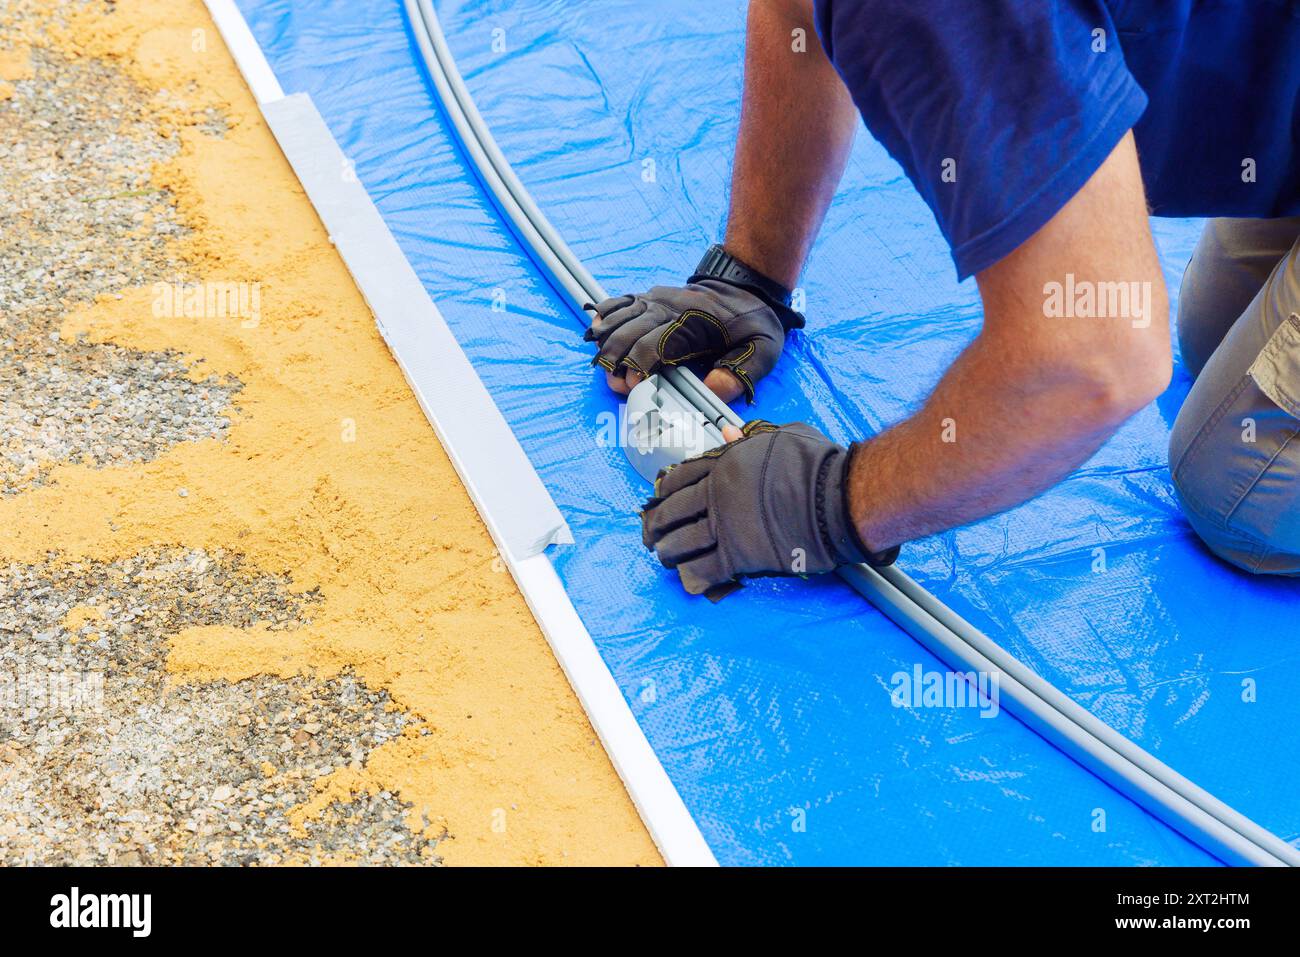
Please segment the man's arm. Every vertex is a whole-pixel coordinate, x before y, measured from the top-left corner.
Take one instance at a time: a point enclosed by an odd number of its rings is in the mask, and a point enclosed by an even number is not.
[[[734,157],[729,213],[724,244],[730,254],[789,288],[795,283],[841,177],[854,136],[858,116],[848,92],[826,56],[814,31],[811,0],[754,0],[748,12],[741,123]],[[714,369],[704,382],[727,402],[742,393],[741,382],[726,369]],[[607,381],[613,390],[626,394],[642,377],[629,369],[625,374],[607,372]],[[795,30],[803,30],[798,53],[795,48]]]
[[[1091,454],[1127,418],[1166,388],[1171,370],[1167,299],[1151,237],[1133,139],[1129,132],[1083,188],[1046,225],[1005,258],[977,276],[986,311],[983,331],[946,373],[918,413],[850,452],[804,424],[778,426],[756,419],[741,430],[723,428],[729,445],[661,472],[641,517],[643,541],[692,593],[720,596],[739,576],[758,574],[816,574],[852,562],[889,563],[897,553],[892,546],[1002,511],[1043,491]],[[1107,294],[1122,282],[1139,284],[1126,315],[1092,318],[1048,317],[1043,303],[1049,283]]]
[[[1151,234],[1134,141],[1130,131],[1082,189],[1047,224],[1011,254],[976,276],[986,311],[983,330],[946,373],[918,413],[866,443],[856,452],[849,480],[849,511],[864,543],[876,551],[1002,511],[1046,490],[1094,452],[1121,423],[1163,391],[1172,373],[1167,296]],[[1049,318],[1044,314],[1045,285],[1065,282],[1071,273],[1075,283],[1139,282],[1150,290],[1149,315],[1130,318]]]
[[[843,173],[859,116],[848,92],[822,49],[813,25],[811,0],[758,0],[749,6],[741,120],[735,151],[725,245],[730,253],[789,288],[794,286]],[[800,52],[795,52],[795,30],[802,30]]]

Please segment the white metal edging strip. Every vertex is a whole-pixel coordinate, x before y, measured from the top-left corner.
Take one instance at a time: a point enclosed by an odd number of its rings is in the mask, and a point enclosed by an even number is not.
[[[282,87],[255,39],[246,21],[234,0],[205,0],[208,11],[224,40],[251,92],[259,104],[277,100],[284,96]]]
[[[509,426],[414,271],[307,94],[297,93],[261,105],[262,112],[374,315],[383,336],[501,550],[519,561],[539,553],[548,545],[572,543],[572,534]]]

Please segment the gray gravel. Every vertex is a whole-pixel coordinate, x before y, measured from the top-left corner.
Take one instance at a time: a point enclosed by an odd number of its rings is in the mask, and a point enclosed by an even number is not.
[[[307,839],[292,835],[286,812],[312,796],[314,780],[340,768],[363,764],[369,751],[400,733],[410,720],[383,693],[370,691],[349,673],[328,681],[264,677],[194,686],[172,682],[164,670],[168,637],[188,625],[220,624],[248,627],[260,621],[282,631],[306,621],[316,597],[288,595],[286,580],[249,570],[238,555],[156,550],[117,563],[48,563],[0,569],[0,863],[274,863],[287,857],[357,855],[378,863],[435,862],[436,841],[423,840],[404,826],[399,802],[389,793],[334,808],[309,826]],[[62,623],[72,608],[95,610],[71,632]]]
[[[157,282],[189,281],[184,264],[169,257],[167,242],[183,232],[167,194],[151,187],[150,166],[177,153],[177,141],[157,135],[137,106],[145,97],[111,68],[93,59],[68,60],[37,48],[32,57],[34,76],[16,83],[14,97],[0,103],[0,496],[44,484],[54,464],[84,462],[105,466],[150,460],[178,442],[224,435],[229,425],[228,409],[240,387],[234,379],[193,383],[180,356],[60,339],[58,328],[69,305]],[[224,123],[214,121],[205,126],[210,135],[223,135]]]

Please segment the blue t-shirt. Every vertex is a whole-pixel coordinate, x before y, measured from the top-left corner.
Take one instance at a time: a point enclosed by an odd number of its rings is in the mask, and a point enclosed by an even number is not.
[[[1300,0],[1256,0],[1241,3],[1168,0],[815,0],[817,30],[871,132],[901,165],[936,216],[962,279],[996,262],[1038,230],[1084,185],[1130,127],[1134,130],[1148,201],[1155,215],[1263,217],[1300,216]]]

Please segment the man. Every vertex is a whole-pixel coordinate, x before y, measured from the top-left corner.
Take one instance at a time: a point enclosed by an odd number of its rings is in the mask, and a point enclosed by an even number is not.
[[[1189,0],[1066,0],[1056,3],[1015,0],[754,0],[749,11],[743,104],[725,239],[685,285],[604,301],[589,332],[611,387],[622,394],[666,364],[709,362],[706,384],[725,399],[750,398],[801,318],[788,299],[845,165],[859,112],[929,204],[949,244],[960,277],[975,275],[984,310],[984,327],[913,416],[846,450],[807,426],[753,422],[725,448],[662,473],[642,517],[645,541],[694,594],[725,587],[740,575],[824,572],[844,562],[888,563],[902,543],[1003,511],[1049,488],[1093,453],[1125,420],[1167,388],[1172,365],[1167,298],[1147,214],[1229,217],[1210,221],[1184,278],[1178,321],[1182,356],[1197,380],[1173,431],[1170,468],[1190,522],[1214,552],[1249,571],[1300,575],[1300,419],[1300,8],[1293,3],[1194,4]],[[1143,291],[1119,314],[1055,311],[1046,301],[1064,288],[1114,297],[1117,288]],[[796,41],[815,28],[823,47]],[[957,441],[945,441],[945,420],[955,420]]]

